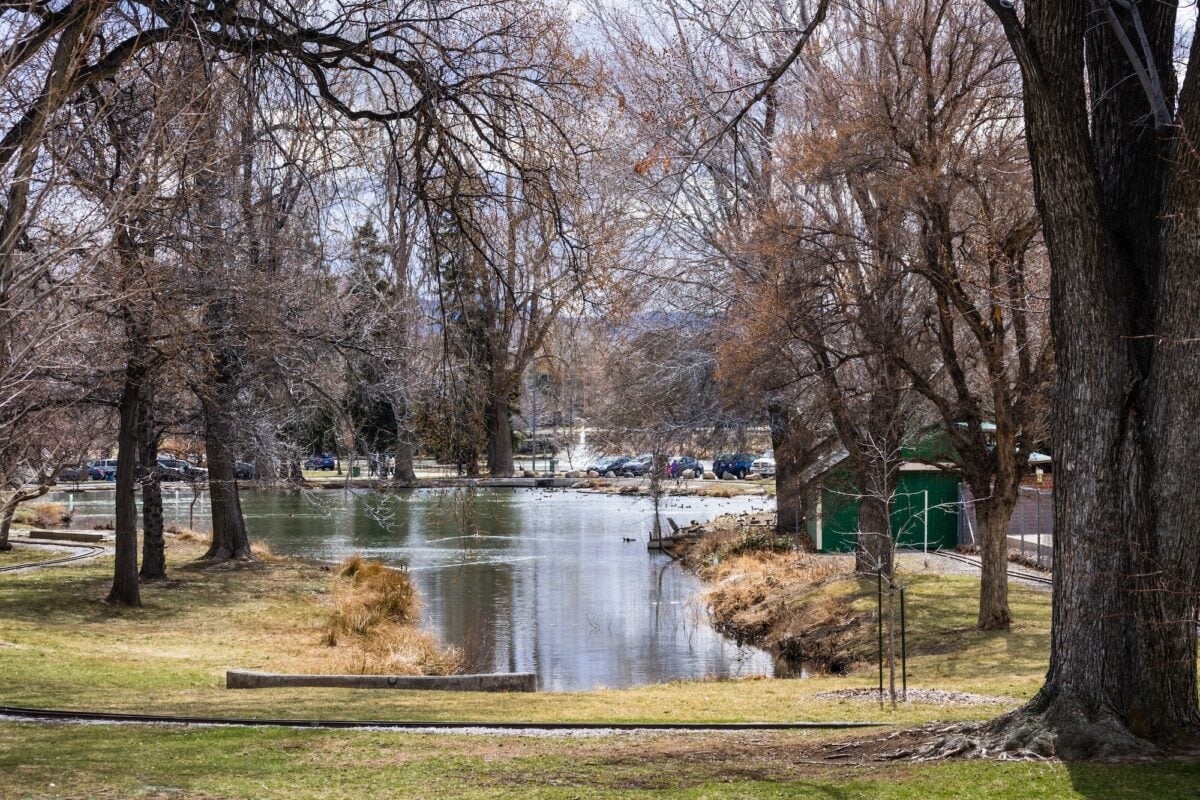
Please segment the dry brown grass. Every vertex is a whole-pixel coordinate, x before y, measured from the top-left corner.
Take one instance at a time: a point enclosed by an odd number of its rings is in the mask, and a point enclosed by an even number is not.
[[[793,543],[789,537],[778,536],[774,529],[774,514],[741,514],[737,515],[724,515],[701,527],[703,535],[686,542],[679,554],[684,558],[686,564],[708,579],[707,570],[732,557],[754,553],[792,551]]]
[[[14,522],[38,528],[47,528],[65,525],[71,521],[72,515],[64,504],[56,502],[43,502],[18,506],[14,518]]]
[[[177,541],[193,542],[207,545],[211,544],[212,538],[210,533],[199,532],[189,528],[168,528],[166,531],[172,534]]]
[[[815,671],[843,672],[865,657],[859,633],[863,620],[853,607],[857,583],[851,579],[852,565],[848,558],[792,553],[760,552],[732,557],[700,571],[713,586],[704,596],[715,626],[737,640],[765,648],[791,662]]]
[[[197,543],[209,547],[212,542],[212,534],[191,529],[171,526],[165,530],[173,536],[174,541]],[[274,553],[269,544],[261,541],[251,541],[251,552],[255,559],[262,561],[277,562],[287,560],[287,557]]]
[[[286,560],[288,557],[274,553],[269,544],[261,541],[251,541],[251,553],[257,559],[263,561],[272,561],[276,562]]]
[[[709,482],[697,489],[696,494],[702,497],[720,498],[727,499],[739,496],[744,493],[735,486],[723,483],[717,483]]]
[[[390,568],[379,561],[364,559],[356,555],[345,561],[336,569],[332,594],[333,606],[322,640],[327,646],[341,649],[334,661],[343,671],[365,674],[443,675],[459,672],[464,657],[458,649],[442,646],[434,636],[417,628],[420,600],[407,572]]]

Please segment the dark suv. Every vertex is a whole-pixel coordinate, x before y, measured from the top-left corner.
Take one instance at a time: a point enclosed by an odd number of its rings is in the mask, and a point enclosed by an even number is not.
[[[327,471],[335,469],[335,459],[333,455],[329,454],[319,454],[306,460],[304,467],[309,470],[323,470]]]
[[[752,470],[752,466],[755,459],[755,455],[744,453],[728,453],[717,455],[714,461],[713,471],[717,478],[723,478],[726,473],[732,474],[738,479],[744,479]]]

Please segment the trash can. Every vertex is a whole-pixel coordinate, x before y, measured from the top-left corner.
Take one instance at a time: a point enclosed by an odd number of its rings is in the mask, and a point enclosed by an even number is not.
[[[550,461],[549,471],[551,475],[555,474],[557,471],[558,458],[552,458]]]
[[[357,466],[353,466],[351,470],[351,477],[356,478],[360,477],[361,473],[361,468]]]

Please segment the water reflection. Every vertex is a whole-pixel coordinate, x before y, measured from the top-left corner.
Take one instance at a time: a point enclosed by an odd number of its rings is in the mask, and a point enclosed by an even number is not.
[[[648,499],[547,490],[415,491],[385,493],[328,491],[245,491],[242,499],[251,535],[267,542],[275,552],[333,561],[357,553],[409,567],[424,599],[423,624],[466,650],[473,665],[482,670],[536,671],[543,690],[566,690],[630,686],[676,679],[772,673],[772,660],[763,652],[738,646],[713,631],[694,598],[702,588],[697,579],[663,556],[648,554],[645,547],[653,508]],[[663,511],[680,524],[726,512],[761,508],[765,498],[672,498]],[[111,494],[74,495],[75,522],[83,528],[112,519]],[[169,523],[187,524],[192,497],[185,492],[167,494],[164,511]],[[196,528],[208,527],[206,498],[195,504]]]

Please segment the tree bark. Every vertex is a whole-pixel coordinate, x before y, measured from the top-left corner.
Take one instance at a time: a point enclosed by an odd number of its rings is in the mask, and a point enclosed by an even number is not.
[[[496,393],[489,399],[486,410],[487,418],[487,461],[489,473],[492,477],[508,477],[513,475],[514,469],[511,422],[509,412],[507,397],[500,393]]]
[[[231,559],[252,560],[250,544],[240,503],[240,496],[234,469],[235,455],[230,443],[234,440],[231,401],[222,390],[212,399],[203,402],[206,422],[205,439],[212,520],[212,542],[209,549],[203,556],[204,560],[223,561]]]
[[[1130,65],[1107,25],[1090,23],[1086,5],[1065,0],[1042,0],[1026,6],[1026,24],[1021,26],[1012,10],[998,10],[1023,71],[1028,136],[1037,198],[1052,266],[1051,296],[1056,368],[1055,401],[1054,584],[1050,666],[1044,686],[1028,705],[992,726],[1007,748],[1052,740],[1054,751],[1066,758],[1124,757],[1194,744],[1200,731],[1196,667],[1196,627],[1199,532],[1194,522],[1197,489],[1190,479],[1198,438],[1195,421],[1200,411],[1200,353],[1193,337],[1200,299],[1195,279],[1198,199],[1196,157],[1185,133],[1200,129],[1200,80],[1192,63],[1179,104],[1179,130],[1153,131],[1147,100],[1128,77]],[[1160,74],[1174,106],[1174,7],[1139,2]]]
[[[772,446],[776,463],[776,535],[790,537],[797,547],[807,550],[815,550],[815,545],[807,535],[805,497],[807,488],[802,479],[803,472],[815,462],[821,448],[826,442],[817,443],[809,430],[805,428],[785,401],[773,400],[767,403],[768,418],[770,423]]]
[[[1014,424],[1009,404],[997,403],[995,443],[991,458],[985,462],[985,453],[976,453],[975,464],[981,468],[975,475],[971,485],[974,496],[979,499],[976,506],[980,537],[981,587],[977,627],[981,630],[1007,630],[1011,626],[1012,614],[1008,602],[1008,525],[1019,497],[1021,476],[1025,452],[1017,447]]]
[[[50,489],[50,483],[45,483],[33,489],[18,491],[12,495],[0,510],[0,551],[8,551],[12,549],[9,539],[11,525],[15,517],[15,513],[21,504],[45,495]]]
[[[894,547],[890,517],[891,505],[896,487],[895,470],[885,459],[868,456],[858,472],[858,478],[860,495],[858,521],[858,539],[856,549],[856,572],[863,574],[874,574],[881,572],[890,585],[893,577],[893,561]]]
[[[394,477],[397,482],[411,484],[416,482],[416,478],[414,466],[414,457],[415,449],[413,441],[413,434],[408,403],[403,397],[398,397],[394,402],[394,407],[396,423],[396,439]]]
[[[0,552],[10,551],[13,549],[9,539],[11,526],[13,521],[18,504],[14,502],[10,502],[0,509]]]
[[[1007,502],[1007,498],[994,496],[976,503],[976,511],[980,535],[981,577],[980,597],[977,627],[982,630],[1006,630],[1011,626],[1012,616],[1008,601],[1008,549],[1007,529],[1015,503]]]
[[[165,551],[161,481],[161,475],[157,466],[158,446],[158,434],[154,418],[153,388],[148,384],[144,387],[140,407],[140,459],[144,472],[141,483],[143,536],[142,563],[139,574],[142,580],[160,580],[166,578]]]
[[[138,574],[137,551],[137,525],[135,463],[137,458],[139,410],[144,370],[132,358],[126,367],[124,385],[118,406],[119,418],[117,464],[115,475],[115,551],[113,583],[106,600],[110,604],[137,607],[141,605]]]

